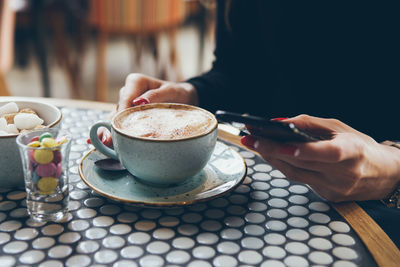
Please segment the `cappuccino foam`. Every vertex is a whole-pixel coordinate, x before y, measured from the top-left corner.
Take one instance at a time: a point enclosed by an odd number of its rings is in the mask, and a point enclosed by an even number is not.
[[[131,136],[149,138],[161,140],[170,140],[186,138],[196,136],[208,132],[210,128],[214,126],[212,118],[203,111],[195,109],[163,108],[156,107],[153,108],[135,111],[122,117],[117,124],[117,127],[124,133]]]

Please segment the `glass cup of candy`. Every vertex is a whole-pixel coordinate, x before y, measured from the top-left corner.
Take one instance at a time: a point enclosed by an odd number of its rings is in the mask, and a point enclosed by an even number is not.
[[[28,212],[33,219],[37,221],[58,221],[65,217],[68,211],[69,193],[68,184],[69,180],[68,176],[69,158],[69,154],[71,146],[71,138],[69,134],[63,130],[57,129],[42,129],[27,132],[20,134],[16,139],[21,157],[24,174],[26,192],[27,194],[26,199]]]

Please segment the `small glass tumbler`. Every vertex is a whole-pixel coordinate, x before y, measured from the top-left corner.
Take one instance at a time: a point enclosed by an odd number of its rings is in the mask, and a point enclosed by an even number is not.
[[[27,194],[26,198],[28,214],[36,221],[58,221],[65,217],[68,211],[69,193],[69,156],[71,145],[71,137],[66,131],[58,129],[45,129],[30,131],[19,135],[16,140],[18,145],[23,167],[26,192]]]

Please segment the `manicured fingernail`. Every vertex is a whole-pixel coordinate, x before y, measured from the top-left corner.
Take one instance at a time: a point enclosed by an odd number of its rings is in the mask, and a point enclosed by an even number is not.
[[[273,118],[269,120],[271,121],[280,121],[288,119],[289,118],[283,117],[279,117],[277,118]]]
[[[282,154],[297,157],[300,153],[300,149],[299,151],[298,147],[291,145],[284,145],[280,147],[279,152]]]
[[[133,100],[133,105],[137,106],[147,104],[149,104],[149,100],[145,99],[147,98],[140,97]]]
[[[91,144],[91,139],[89,137],[86,142],[88,143],[86,144]]]
[[[248,135],[246,136],[245,136],[241,138],[241,142],[243,145],[252,149],[256,149],[258,146],[259,142],[254,136]]]
[[[106,143],[107,139],[106,135],[103,135],[102,138],[101,142],[104,144]]]

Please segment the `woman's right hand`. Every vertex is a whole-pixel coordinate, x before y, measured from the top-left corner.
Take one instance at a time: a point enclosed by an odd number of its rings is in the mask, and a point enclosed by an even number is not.
[[[181,103],[185,104],[198,105],[198,98],[196,90],[192,84],[188,83],[170,82],[161,80],[141,74],[136,73],[132,73],[127,76],[124,87],[120,88],[119,103],[118,101],[117,111],[118,111],[137,105],[149,103],[166,102]]]

